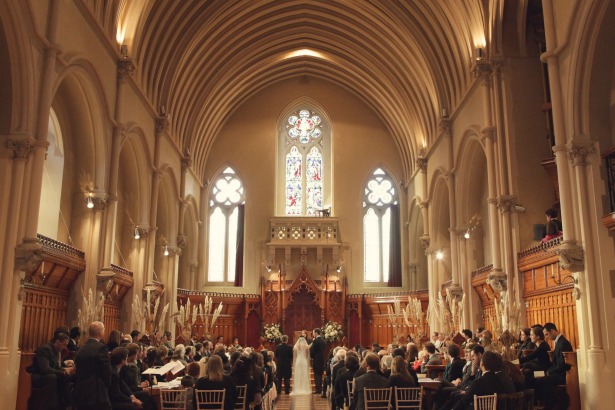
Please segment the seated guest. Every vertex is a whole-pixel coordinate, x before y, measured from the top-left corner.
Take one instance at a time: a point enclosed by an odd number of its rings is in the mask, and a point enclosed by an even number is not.
[[[201,343],[196,343],[195,346],[195,353],[194,358],[193,358],[195,362],[199,362],[200,360],[203,356],[203,344]]]
[[[538,325],[531,327],[530,336],[531,341],[536,345],[536,349],[526,356],[520,358],[520,362],[523,374],[525,375],[526,388],[534,388],[534,371],[546,371],[550,366],[550,362],[549,353],[550,347],[544,340],[544,336],[542,327]]]
[[[550,366],[546,371],[545,377],[536,380],[536,394],[538,398],[544,399],[547,408],[553,408],[558,404],[556,400],[560,397],[555,390],[556,386],[566,384],[566,372],[572,367],[565,362],[564,352],[572,352],[573,350],[569,341],[562,335],[558,331],[555,325],[549,322],[544,325],[544,335],[554,341],[553,360]],[[564,403],[560,403],[561,408],[567,408],[567,398],[564,398]]]
[[[205,377],[200,378],[194,383],[195,395],[193,402],[197,404],[197,400],[196,396],[197,390],[225,390],[224,407],[225,410],[233,410],[237,395],[235,383],[230,376],[225,376],[223,373],[223,366],[221,358],[214,354],[208,361]]]
[[[507,374],[511,379],[514,385],[517,392],[522,392],[525,388],[525,378],[523,374],[517,365],[507,360],[503,360],[503,372]]]
[[[547,209],[545,213],[547,222],[546,227],[546,234],[540,243],[543,243],[558,237],[562,235],[562,228],[561,223],[558,219],[558,215],[555,209],[549,208],[551,209]]]
[[[344,362],[344,367],[340,371],[335,381],[335,384],[333,390],[334,403],[337,408],[342,409],[346,406],[350,405],[348,398],[349,398],[347,386],[348,380],[353,380],[356,372],[359,368],[359,360],[358,355],[353,352],[347,352],[346,358]]]
[[[392,356],[387,354],[387,355],[382,356],[381,361],[381,369],[385,377],[388,378],[391,374],[391,367],[393,359]]]
[[[401,388],[416,387],[417,385],[414,380],[409,374],[407,364],[402,356],[396,356],[393,360],[391,366],[391,374],[388,380],[388,383],[386,387],[397,387]],[[392,399],[392,404],[393,408],[396,408],[395,396]]]
[[[519,339],[520,341],[518,347],[518,355],[519,361],[524,355],[523,351],[531,350],[535,350],[536,346],[530,339],[530,332],[531,332],[530,328],[525,328],[520,331],[520,335]]]
[[[462,392],[458,401],[453,408],[453,410],[472,409],[472,405],[474,396],[497,394],[508,394],[516,392],[511,379],[502,371],[502,357],[497,353],[486,351],[482,357],[481,364],[482,375],[471,383],[467,391]]]
[[[463,377],[460,379],[456,379],[449,383],[448,381],[443,380],[441,389],[437,393],[435,398],[437,407],[442,410],[447,409],[451,409],[459,399],[459,396],[467,391],[472,383],[474,381],[480,377],[482,373],[480,365],[485,352],[483,347],[477,344],[475,345],[469,345],[470,351],[469,356],[471,360],[466,365],[463,370]]]
[[[66,399],[68,396],[68,387],[67,378],[74,373],[74,367],[62,368],[60,361],[60,353],[67,347],[69,340],[68,334],[60,333],[56,333],[51,341],[39,347],[36,351],[33,363],[27,370],[31,375],[32,387],[41,388],[42,392],[40,394],[44,395],[47,408],[53,408],[64,409],[66,406]]]
[[[110,333],[108,337],[107,343],[107,347],[109,351],[110,352],[117,347],[119,347],[121,342],[121,333],[117,330],[113,329]]]
[[[230,377],[235,383],[236,386],[246,386],[246,392],[245,409],[259,407],[262,401],[261,386],[256,383],[250,372],[250,363],[249,358],[242,356],[237,359],[234,365]]]
[[[436,353],[436,347],[432,342],[427,342],[424,347],[425,355],[423,361],[421,365],[421,373],[424,374],[427,372],[426,367],[428,365],[441,365],[442,361],[441,357]]]
[[[451,382],[457,379],[461,379],[463,376],[463,369],[465,365],[466,361],[460,357],[460,349],[456,344],[452,344],[448,346],[448,355],[450,359],[446,366],[443,376],[444,380]]]
[[[164,331],[160,341],[164,347],[165,346],[168,350],[169,351],[173,351],[173,348],[171,344],[171,332],[167,330],[165,331]]]
[[[72,352],[77,350],[79,346],[79,342],[81,335],[81,331],[79,327],[74,327],[70,329],[69,337],[68,346],[67,345],[68,350]]]
[[[378,374],[377,371],[380,367],[380,362],[377,354],[371,353],[366,356],[365,361],[367,369],[365,374],[354,379],[353,390],[353,400],[350,407],[350,410],[365,410],[364,399],[364,388],[387,388],[387,379]]]
[[[120,370],[120,377],[138,399],[144,403],[144,408],[155,409],[156,405],[154,400],[149,393],[149,382],[146,380],[142,380],[140,370],[136,362],[137,360],[137,356],[141,350],[140,346],[131,342],[125,347],[128,351],[128,356],[125,364]]]
[[[142,335],[140,331],[135,329],[130,332],[130,334],[133,343],[139,343],[140,339],[141,339]]]
[[[142,407],[143,403],[139,400],[125,383],[120,376],[120,369],[125,366],[128,355],[128,350],[123,347],[116,347],[110,354],[109,358],[111,366],[111,382],[108,393],[111,406],[113,410],[120,409],[132,410],[133,409]]]
[[[181,402],[186,401],[186,410],[195,410],[195,403],[193,402],[194,398],[194,389],[195,379],[189,375],[185,375],[181,380],[181,385],[184,390],[180,393],[178,397],[178,401]]]
[[[195,347],[191,345],[186,347],[185,356],[184,356],[186,363],[189,363],[194,362],[195,352]]]
[[[465,349],[466,345],[471,342],[473,337],[472,331],[469,329],[463,329],[461,334],[465,339],[460,348]]]

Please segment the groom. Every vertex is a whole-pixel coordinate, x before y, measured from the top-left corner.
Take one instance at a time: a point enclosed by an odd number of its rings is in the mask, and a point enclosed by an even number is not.
[[[324,369],[325,356],[325,352],[326,344],[324,340],[321,336],[321,330],[317,328],[313,330],[313,340],[310,349],[310,355],[312,359],[313,363],[312,364],[314,374],[315,390],[314,394],[322,394],[322,376]]]

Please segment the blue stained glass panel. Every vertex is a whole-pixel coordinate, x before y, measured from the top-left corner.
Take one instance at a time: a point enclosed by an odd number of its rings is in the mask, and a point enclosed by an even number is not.
[[[323,209],[322,195],[323,193],[323,183],[322,179],[323,167],[323,160],[322,155],[317,147],[312,147],[308,154],[306,162],[306,203],[307,207],[306,212],[307,215],[315,215],[317,210]]]
[[[301,215],[302,211],[302,156],[297,147],[292,147],[290,151],[286,156],[286,215]]]

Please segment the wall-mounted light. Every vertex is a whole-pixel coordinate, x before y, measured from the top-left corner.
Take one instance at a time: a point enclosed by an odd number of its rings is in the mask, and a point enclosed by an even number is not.
[[[448,118],[448,110],[446,108],[442,108],[441,112],[442,116],[442,118]]]
[[[336,271],[337,273],[341,273],[342,271],[342,267],[343,266],[339,265],[336,267]]]
[[[272,267],[269,265],[268,266],[267,264],[266,269],[269,274],[272,270]]]
[[[466,239],[470,239],[471,237],[470,231],[466,231],[464,234],[464,238]]]
[[[163,253],[164,256],[169,256],[169,251],[167,246],[165,245]]]
[[[94,208],[94,203],[91,196],[87,196],[86,199],[86,206],[89,210],[90,209]]]
[[[478,60],[483,60],[485,57],[484,49],[482,47],[478,47],[474,49],[475,53],[475,58],[478,62]]]
[[[135,225],[134,232],[134,239],[139,240],[141,236],[140,235],[139,228],[136,226]]]
[[[437,260],[442,260],[444,256],[444,253],[441,251],[437,251],[435,255]]]
[[[124,44],[123,43],[120,47],[120,52],[123,58],[128,58],[128,46]]]

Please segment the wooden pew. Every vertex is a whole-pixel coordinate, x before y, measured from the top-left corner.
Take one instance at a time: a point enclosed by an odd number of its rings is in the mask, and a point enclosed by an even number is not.
[[[578,371],[577,352],[564,352],[565,362],[571,366],[570,370],[566,373],[566,391],[568,394],[570,402],[569,403],[569,409],[575,410],[577,409],[581,409],[580,392]]]

